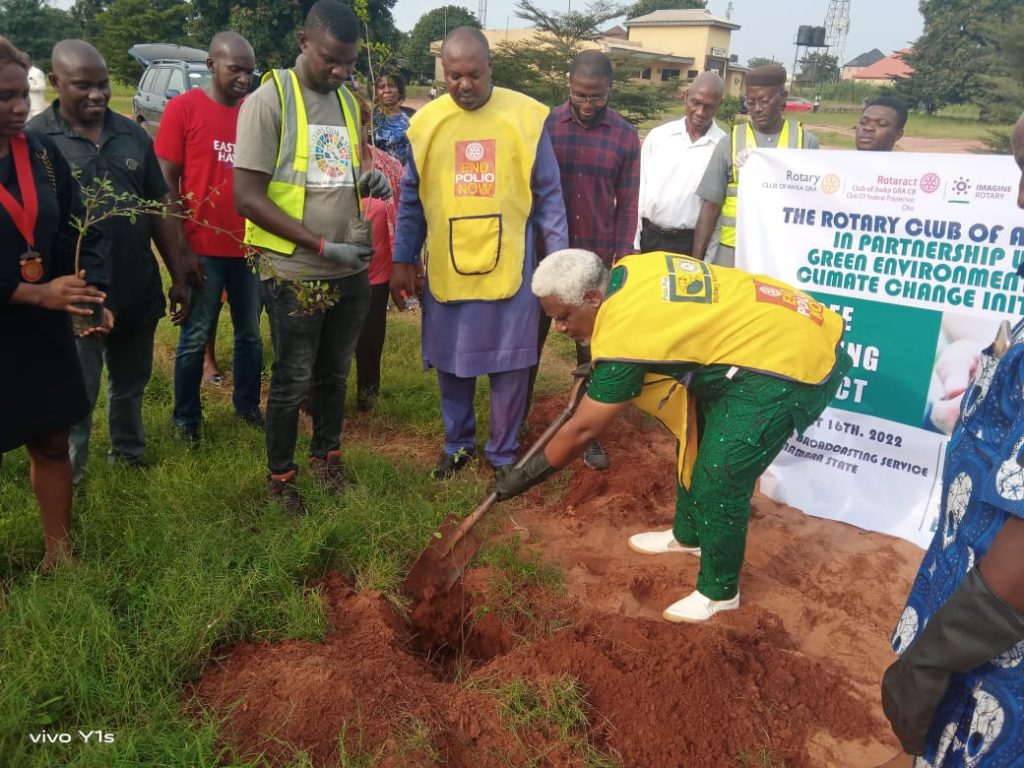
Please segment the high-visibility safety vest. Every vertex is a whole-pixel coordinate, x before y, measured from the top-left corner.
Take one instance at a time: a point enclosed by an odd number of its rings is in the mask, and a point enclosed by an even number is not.
[[[495,86],[488,101],[476,110],[464,110],[448,95],[431,101],[413,116],[407,133],[420,179],[419,191],[427,225],[427,285],[434,298],[441,303],[471,300],[497,301],[513,297],[522,286],[527,228],[532,208],[531,180],[540,138],[549,109],[530,97]]]
[[[297,75],[290,69],[274,69],[263,75],[262,83],[272,78],[277,88],[281,106],[281,126],[276,166],[267,190],[267,197],[289,216],[299,221],[303,220],[306,189],[306,175],[309,158],[308,122],[306,109]],[[349,90],[343,85],[336,91],[344,118],[351,150],[354,178],[358,178],[360,163],[360,127],[358,106]],[[250,220],[246,220],[244,242],[249,245],[291,255],[296,251],[296,244],[263,229]]]
[[[827,381],[836,364],[836,348],[843,335],[844,322],[840,316],[801,291],[770,277],[713,265],[685,256],[660,251],[623,257],[615,266],[625,270],[621,286],[610,291],[598,311],[591,340],[593,361],[618,361],[640,364],[689,364],[730,366],[812,385]],[[663,423],[680,441],[678,472],[681,483],[688,488],[697,451],[696,405],[681,382],[664,374],[647,372],[641,393],[633,402]]]
[[[721,213],[721,224],[720,243],[725,246],[736,247],[736,227],[738,204],[739,169],[735,164],[736,156],[748,147],[757,148],[755,133],[750,122],[744,121],[733,126],[731,137],[731,166],[730,177]],[[776,146],[794,149],[803,147],[804,133],[802,123],[794,120],[785,120]]]

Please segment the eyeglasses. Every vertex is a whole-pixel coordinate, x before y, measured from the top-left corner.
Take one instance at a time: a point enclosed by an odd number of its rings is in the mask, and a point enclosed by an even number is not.
[[[569,96],[571,101],[577,104],[583,104],[600,105],[605,103],[609,100],[610,92],[606,92],[600,95],[584,95],[571,91],[570,90]]]

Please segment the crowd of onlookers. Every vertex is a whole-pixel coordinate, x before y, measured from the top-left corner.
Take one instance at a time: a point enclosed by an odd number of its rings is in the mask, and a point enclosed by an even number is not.
[[[491,379],[491,431],[484,455],[497,470],[513,463],[549,321],[527,288],[536,259],[568,245],[594,250],[606,264],[634,250],[667,249],[730,265],[735,235],[735,170],[742,166],[743,146],[818,146],[815,137],[785,115],[785,72],[780,66],[755,69],[747,76],[746,97],[751,119],[728,136],[714,120],[725,86],[713,71],[699,75],[684,92],[684,116],[653,130],[641,147],[638,131],[611,108],[613,69],[604,53],[586,50],[573,61],[567,102],[549,112],[532,100],[490,86],[490,53],[483,35],[461,30],[445,43],[445,99],[431,99],[423,118],[412,124],[402,74],[388,70],[369,84],[368,100],[352,84],[358,44],[354,22],[341,6],[327,0],[315,5],[300,36],[295,67],[271,71],[257,89],[255,56],[249,43],[233,31],[217,34],[209,46],[209,82],[169,100],[154,143],[136,122],[109,109],[110,75],[102,55],[88,42],[67,39],[54,46],[49,81],[58,98],[45,104],[43,74],[6,40],[2,65],[7,82],[4,184],[18,198],[28,192],[15,149],[26,140],[40,204],[35,227],[58,237],[32,238],[10,209],[1,222],[7,230],[2,316],[5,326],[44,318],[56,331],[76,315],[76,338],[61,343],[61,355],[42,342],[28,342],[19,367],[47,371],[59,360],[66,374],[7,383],[9,401],[22,405],[0,432],[0,450],[29,445],[34,477],[51,470],[84,482],[93,412],[105,368],[111,461],[140,466],[145,449],[141,398],[151,375],[155,328],[166,310],[156,252],[168,270],[171,320],[181,328],[174,364],[173,425],[188,446],[201,445],[201,383],[224,381],[211,351],[223,302],[229,307],[234,335],[232,402],[240,420],[267,431],[269,496],[301,512],[294,452],[299,407],[312,417],[311,473],[338,491],[345,486],[339,446],[345,384],[353,355],[357,365],[357,407],[370,411],[379,393],[387,308],[424,294],[423,361],[438,372],[446,441],[433,475],[447,478],[476,454],[473,394],[478,374]],[[151,206],[152,213],[108,217],[80,238],[72,223],[82,207],[76,184],[63,178],[69,167],[88,190],[94,179],[107,179],[111,192]],[[882,98],[865,108],[858,131],[859,149],[891,149],[907,117],[903,105]],[[62,480],[59,500],[42,504],[50,564],[66,551],[71,492]],[[260,409],[264,351],[258,319],[267,310],[275,358],[265,412]],[[311,308],[296,283],[321,280],[329,299]],[[584,457],[590,467],[607,468],[609,457],[595,440]],[[46,453],[34,448],[42,434],[53,444]],[[578,362],[588,362],[588,348],[577,344]],[[46,409],[60,424],[37,418]],[[430,273],[447,264],[452,274]]]
[[[381,73],[365,98],[350,85],[359,52],[359,22],[339,0],[317,0],[304,23],[293,68],[271,70],[254,91],[254,49],[236,32],[219,32],[209,46],[210,82],[169,101],[154,143],[135,121],[111,111],[109,70],[100,52],[83,40],[64,40],[54,47],[48,81],[58,95],[50,106],[36,105],[42,75],[9,40],[0,36],[0,400],[0,452],[26,445],[46,543],[44,572],[69,559],[73,486],[85,482],[93,413],[105,369],[111,462],[142,466],[146,445],[141,402],[152,371],[155,329],[166,312],[180,331],[174,363],[173,426],[187,447],[201,448],[204,354],[226,301],[234,333],[232,400],[238,419],[266,433],[268,498],[297,516],[305,511],[295,458],[300,408],[311,416],[308,474],[335,494],[346,490],[341,437],[349,366],[357,360],[357,409],[372,410],[380,393],[387,308],[422,301],[422,366],[436,369],[445,439],[432,475],[444,479],[469,466],[477,453],[475,395],[477,377],[490,378],[490,429],[481,454],[494,470],[500,498],[519,494],[580,454],[591,469],[607,470],[612,460],[597,439],[619,409],[653,383],[665,387],[664,403],[686,388],[703,406],[695,427],[734,441],[681,456],[676,529],[631,536],[630,547],[642,554],[687,553],[702,558],[697,590],[662,614],[671,621],[703,621],[739,606],[738,583],[754,482],[794,429],[804,428],[832,397],[820,384],[823,370],[835,386],[846,357],[832,336],[813,354],[798,344],[773,358],[743,318],[766,311],[743,292],[753,277],[734,268],[740,173],[752,149],[816,150],[818,138],[785,114],[787,72],[776,64],[749,70],[743,92],[749,117],[724,130],[715,120],[726,88],[717,72],[702,72],[686,87],[682,117],[653,129],[642,144],[636,129],[613,109],[613,67],[605,53],[586,49],[570,65],[568,100],[552,110],[516,91],[492,86],[490,46],[481,31],[461,26],[448,34],[440,50],[446,93],[415,113],[403,107],[406,84],[398,72]],[[956,425],[947,462],[986,490],[957,513],[954,548],[937,535],[894,641],[903,658],[885,675],[885,709],[907,754],[926,754],[932,765],[974,764],[986,752],[1016,766],[1022,757],[1020,648],[1024,640],[1019,493],[992,480],[1003,456],[1019,454],[1021,328],[998,351],[993,343],[975,409]],[[629,318],[655,325],[671,315],[647,302],[639,285],[663,285],[663,263],[630,254],[654,252],[719,279],[745,343],[741,365],[701,357],[725,331],[676,332],[701,316],[672,314],[669,332],[652,341]],[[584,406],[529,462],[518,462],[518,438],[530,402],[541,350],[551,324],[575,338],[577,362],[591,375]],[[908,109],[895,98],[866,101],[854,133],[858,151],[891,151],[902,134]],[[261,311],[267,311],[274,360],[263,409]],[[1014,131],[1015,160],[1024,169],[1024,120]],[[791,381],[804,381],[815,400],[797,403]],[[773,408],[753,439],[740,428],[765,413]],[[170,277],[166,302],[154,244]],[[674,370],[649,383],[645,364]],[[613,305],[603,332],[597,329],[601,304]],[[590,334],[607,350],[591,362]],[[741,409],[708,410],[728,401]]]

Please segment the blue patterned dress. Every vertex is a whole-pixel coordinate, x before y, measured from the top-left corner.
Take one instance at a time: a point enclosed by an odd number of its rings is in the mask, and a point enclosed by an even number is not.
[[[983,352],[976,376],[963,400],[959,421],[948,446],[943,476],[944,493],[939,528],[925,556],[891,643],[897,654],[906,649],[931,617],[959,587],[964,576],[986,553],[1007,518],[1024,516],[1024,321],[1013,330],[1013,344],[1001,359],[994,358],[990,347]],[[950,687],[938,709],[929,734],[926,754],[915,761],[915,768],[1021,768],[1024,761],[1024,642],[966,675],[953,675]]]
[[[374,146],[394,156],[404,167],[411,156],[411,147],[406,134],[409,128],[411,112],[404,109],[391,116],[375,110],[373,117],[374,125],[374,133],[373,142]]]

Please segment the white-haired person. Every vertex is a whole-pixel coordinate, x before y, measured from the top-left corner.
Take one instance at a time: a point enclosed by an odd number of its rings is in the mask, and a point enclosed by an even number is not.
[[[572,418],[554,436],[544,450],[519,469],[509,469],[496,476],[499,499],[518,495],[579,456],[590,441],[599,438],[629,401],[655,416],[678,437],[678,491],[673,529],[635,534],[628,546],[640,554],[688,554],[702,558],[695,590],[663,611],[666,620],[698,622],[739,606],[739,575],[743,562],[751,498],[756,480],[775,458],[794,430],[802,431],[817,418],[835,394],[851,361],[840,345],[844,322],[838,315],[800,291],[771,278],[663,252],[626,256],[608,273],[595,253],[569,248],[548,255],[533,275],[532,288],[558,331],[592,346],[592,370],[586,393]]]

